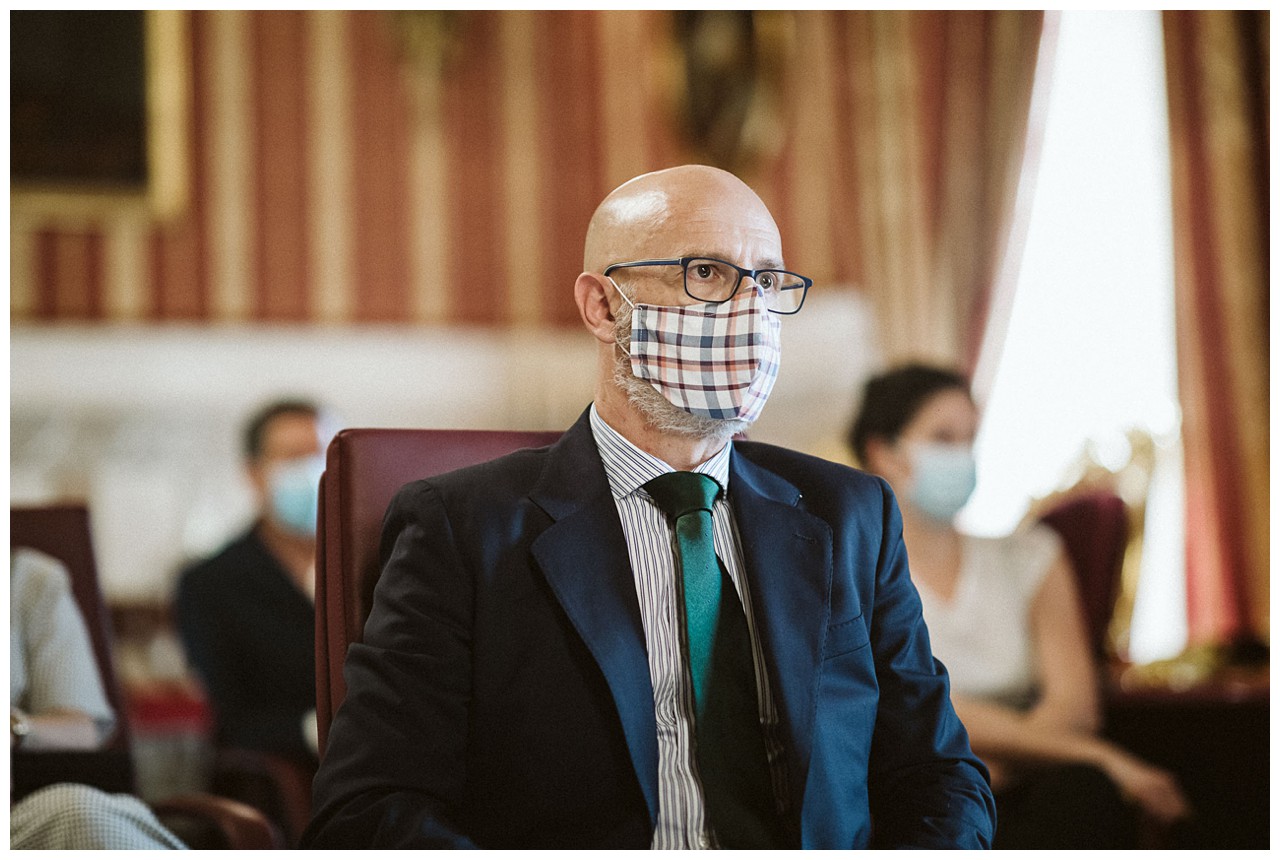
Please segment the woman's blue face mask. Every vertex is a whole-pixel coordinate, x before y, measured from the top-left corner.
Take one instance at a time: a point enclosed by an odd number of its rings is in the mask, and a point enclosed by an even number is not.
[[[928,517],[939,522],[950,522],[967,503],[976,486],[976,463],[971,445],[932,443],[915,443],[909,449],[912,473],[908,499],[913,506]]]

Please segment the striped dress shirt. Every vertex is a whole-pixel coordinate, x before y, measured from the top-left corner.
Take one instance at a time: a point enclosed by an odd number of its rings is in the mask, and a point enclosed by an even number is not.
[[[708,827],[693,745],[694,702],[688,670],[681,649],[681,625],[676,578],[679,574],[674,533],[665,515],[642,486],[652,478],[675,470],[663,461],[639,449],[608,425],[599,415],[593,403],[590,412],[591,427],[620,516],[636,586],[653,688],[659,759],[659,808],[652,846],[656,849],[716,848],[715,833]],[[749,592],[742,570],[742,553],[736,525],[727,500],[731,442],[694,470],[712,477],[724,489],[712,511],[715,550],[733,582],[745,610],[752,646],[761,721],[778,812],[786,811],[786,774],[777,728],[777,714],[765,669]]]

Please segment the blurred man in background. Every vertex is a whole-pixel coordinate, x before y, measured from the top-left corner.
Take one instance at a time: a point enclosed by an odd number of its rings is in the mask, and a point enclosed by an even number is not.
[[[303,400],[284,400],[267,405],[252,417],[245,430],[244,447],[247,474],[255,493],[259,514],[250,528],[211,558],[190,567],[180,577],[176,599],[177,623],[189,660],[203,682],[216,717],[216,743],[223,748],[240,748],[276,754],[315,767],[314,559],[319,475],[323,472],[325,436],[318,406]]]

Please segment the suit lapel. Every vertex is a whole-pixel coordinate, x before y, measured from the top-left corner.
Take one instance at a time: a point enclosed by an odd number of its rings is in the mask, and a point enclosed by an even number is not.
[[[653,696],[640,611],[622,527],[585,414],[548,453],[548,465],[530,498],[555,521],[532,544],[532,552],[559,602],[599,666],[613,695],[633,764],[653,822],[658,819],[658,758]]]
[[[832,567],[832,533],[827,523],[798,508],[800,493],[793,485],[744,457],[736,447],[731,460],[730,499],[742,545],[745,571],[750,590],[753,613],[758,628],[785,743],[793,811],[801,804],[811,754],[814,710],[824,634],[829,622]]]
[[[532,544],[533,554],[565,612],[600,667],[614,699],[632,761],[653,822],[658,813],[658,757],[652,687],[640,612],[623,531],[585,413],[548,454],[548,464],[530,498],[554,521]],[[816,695],[824,633],[829,623],[832,564],[832,535],[828,524],[797,507],[801,496],[796,487],[735,451],[730,464],[730,499],[743,549],[743,562],[785,743],[793,811],[800,807],[810,762]]]

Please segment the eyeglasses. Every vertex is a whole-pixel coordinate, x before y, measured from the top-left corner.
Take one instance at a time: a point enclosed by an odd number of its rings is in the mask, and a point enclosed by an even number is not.
[[[680,266],[683,274],[683,287],[686,294],[697,300],[710,303],[724,303],[735,295],[744,277],[752,277],[769,311],[781,314],[793,314],[799,311],[813,282],[808,278],[793,272],[773,269],[749,270],[719,259],[700,257],[685,257],[676,259],[646,260],[611,264],[602,272],[606,276],[617,269],[656,266]]]

